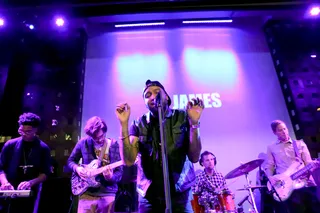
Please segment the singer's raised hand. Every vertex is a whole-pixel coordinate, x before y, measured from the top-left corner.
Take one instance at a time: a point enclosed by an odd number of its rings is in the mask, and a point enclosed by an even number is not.
[[[129,120],[131,110],[130,112],[130,106],[126,103],[121,103],[123,104],[119,104],[116,108],[116,115],[118,119],[120,122],[121,123],[127,123]]]
[[[189,119],[191,124],[197,124],[199,122],[202,112],[204,108],[204,105],[202,100],[198,98],[196,99],[192,99],[192,101],[189,101],[187,105],[187,111]]]

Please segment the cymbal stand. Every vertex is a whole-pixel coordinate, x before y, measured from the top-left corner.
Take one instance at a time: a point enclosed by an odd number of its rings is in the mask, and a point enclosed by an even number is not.
[[[257,209],[256,204],[253,193],[252,188],[250,186],[250,181],[248,177],[248,173],[245,173],[245,176],[248,186],[249,195],[251,199],[252,203],[251,203],[253,208],[256,213],[259,213]]]

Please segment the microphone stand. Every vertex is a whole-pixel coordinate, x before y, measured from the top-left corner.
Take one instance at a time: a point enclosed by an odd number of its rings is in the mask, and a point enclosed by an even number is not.
[[[156,98],[155,103],[156,101],[156,106],[158,109],[159,122],[160,132],[161,145],[162,161],[162,165],[164,181],[165,200],[166,208],[165,213],[172,213],[171,201],[170,188],[169,176],[167,152],[167,146],[164,131],[164,121],[163,105],[161,96],[161,92],[159,92]]]

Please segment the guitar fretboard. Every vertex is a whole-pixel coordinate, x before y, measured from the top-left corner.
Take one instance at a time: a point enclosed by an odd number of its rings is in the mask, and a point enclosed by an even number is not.
[[[313,168],[313,163],[310,163],[305,166],[305,167],[294,173],[290,176],[292,180],[296,180],[297,179],[303,175],[311,169]]]
[[[114,169],[115,168],[123,165],[124,163],[122,160],[108,165],[107,165],[110,169]],[[106,166],[99,168],[92,174],[95,175],[99,174],[103,172]]]

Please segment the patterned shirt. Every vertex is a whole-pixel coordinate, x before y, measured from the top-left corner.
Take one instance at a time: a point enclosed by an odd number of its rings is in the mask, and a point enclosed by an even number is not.
[[[227,188],[226,183],[226,181],[224,177],[221,173],[215,171],[213,175],[209,175],[204,171],[201,172],[201,173],[196,176],[196,183],[193,187],[193,191],[194,193],[199,195],[198,201],[200,206],[201,205],[205,207],[205,209],[214,209],[216,204],[217,205],[218,205],[218,201],[217,194],[221,193],[222,192],[230,193],[231,195],[231,191]]]
[[[104,166],[110,164],[109,151],[111,152],[113,152],[109,150],[111,149],[109,148],[114,149],[114,147],[107,146],[105,151],[105,155],[104,153],[102,161],[102,166]],[[94,143],[94,145],[95,149],[94,149],[97,159],[99,159],[101,151],[103,147],[103,143],[101,146],[100,144],[98,145]],[[110,144],[113,142],[112,139],[107,139],[107,143],[111,143]],[[114,150],[115,153],[120,150]]]
[[[68,165],[70,169],[74,170],[78,164],[81,158],[83,164],[89,164],[92,160],[97,159],[94,141],[91,137],[87,137],[80,139],[74,148],[68,160]],[[97,179],[102,185],[98,188],[89,188],[86,193],[92,196],[96,196],[98,197],[102,196],[115,195],[118,190],[118,186],[117,183],[121,180],[123,172],[122,166],[113,169],[113,175],[111,180],[105,180],[102,174],[98,175]],[[109,163],[114,163],[121,160],[119,149],[119,143],[113,139],[109,149],[108,155],[107,155]]]

